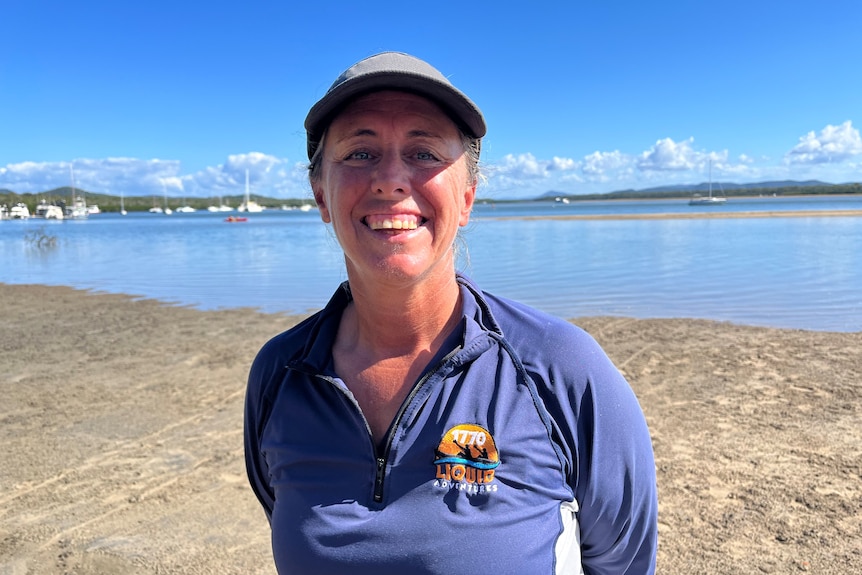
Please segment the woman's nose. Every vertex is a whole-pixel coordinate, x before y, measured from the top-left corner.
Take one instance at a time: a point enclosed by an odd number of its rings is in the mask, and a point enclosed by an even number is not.
[[[373,185],[375,192],[385,194],[393,193],[400,194],[407,193],[409,189],[409,168],[398,154],[384,154],[379,160],[374,174],[375,178]]]

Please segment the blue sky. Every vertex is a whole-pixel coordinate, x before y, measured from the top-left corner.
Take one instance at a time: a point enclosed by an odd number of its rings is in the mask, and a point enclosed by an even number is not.
[[[481,198],[531,198],[549,191],[576,194],[705,182],[711,161],[713,181],[819,180],[835,183],[862,181],[862,41],[862,4],[859,0],[707,2],[681,1],[437,2],[247,2],[159,0],[136,2],[6,0],[0,18],[0,185],[23,194],[69,185],[71,164],[77,185],[93,192],[133,195],[162,194],[191,197],[241,193],[248,168],[254,193],[283,198],[310,198],[305,176],[304,114],[346,66],[383,49],[409,52],[434,64],[482,108],[489,126],[482,157],[487,181],[479,191]]]

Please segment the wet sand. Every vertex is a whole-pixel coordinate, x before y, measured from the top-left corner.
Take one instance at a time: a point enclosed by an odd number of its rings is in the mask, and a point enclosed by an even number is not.
[[[267,521],[247,485],[242,458],[242,407],[247,369],[256,351],[269,337],[293,324],[297,318],[239,310],[203,312],[120,295],[94,294],[62,287],[0,285],[0,564],[0,575],[53,574],[273,574]],[[594,335],[631,382],[648,418],[656,452],[660,498],[660,574],[862,573],[862,334],[766,329],[705,321],[584,318],[575,321]]]

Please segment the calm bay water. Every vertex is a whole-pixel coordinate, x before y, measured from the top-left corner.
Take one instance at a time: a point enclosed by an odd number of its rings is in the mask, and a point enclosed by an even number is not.
[[[862,210],[862,197],[831,198],[766,198],[732,199],[725,205],[698,209],[682,201],[535,203],[477,206],[472,223],[464,232],[460,268],[487,290],[520,300],[565,318],[590,315],[705,318],[755,325],[836,331],[862,331],[862,217],[818,217],[717,219],[589,220],[508,219],[517,216],[674,213],[698,211]],[[205,309],[252,306],[269,312],[305,312],[322,307],[345,274],[342,256],[330,229],[321,223],[317,212],[269,210],[242,223],[224,223],[224,214],[101,214],[84,221],[0,221],[0,282],[66,285],[102,291],[127,293]],[[57,237],[54,248],[38,249],[31,240],[42,233]]]

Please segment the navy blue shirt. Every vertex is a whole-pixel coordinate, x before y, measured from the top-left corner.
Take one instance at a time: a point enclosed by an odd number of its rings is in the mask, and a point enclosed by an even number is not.
[[[515,302],[484,293],[460,275],[463,320],[407,397],[381,444],[376,445],[357,402],[332,367],[332,348],[343,310],[351,298],[345,283],[322,311],[266,343],[251,367],[246,403],[245,428],[246,463],[251,485],[271,522],[274,559],[280,574],[370,574],[533,573],[654,574],[657,542],[657,504],[654,459],[647,425],[632,390],[595,341],[575,325]]]

